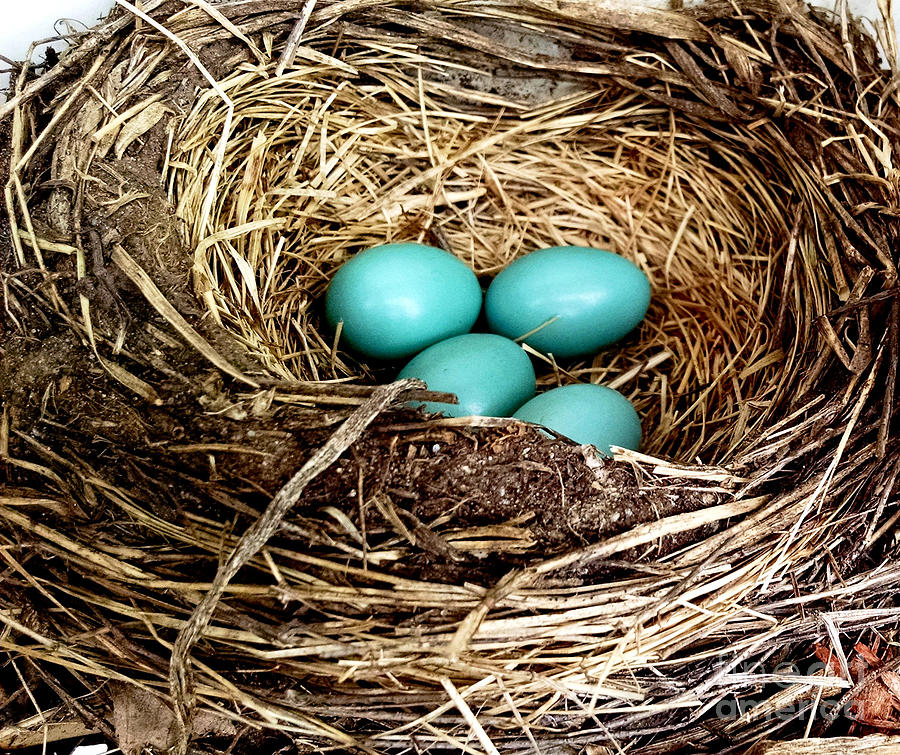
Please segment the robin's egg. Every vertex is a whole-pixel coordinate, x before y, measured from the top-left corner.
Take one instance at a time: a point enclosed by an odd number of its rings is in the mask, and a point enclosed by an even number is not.
[[[612,252],[588,247],[563,246],[538,250],[516,260],[498,274],[488,289],[485,306],[489,327],[494,332],[526,343],[539,351],[561,357],[570,357],[589,354],[622,338],[641,322],[649,305],[650,285],[647,276],[629,260]]]
[[[614,445],[637,451],[641,440],[641,424],[637,413],[631,403],[616,390],[593,384],[574,384],[553,389],[537,396],[519,408],[513,416],[518,419],[544,426],[581,444],[592,444],[604,455],[611,456],[610,446]]]
[[[326,297],[326,316],[333,329],[341,325],[341,343],[363,354],[380,359],[393,359],[407,357],[436,342],[469,331],[478,317],[482,302],[481,287],[473,271],[452,254],[436,248],[413,243],[395,243],[372,248],[355,255],[338,270],[329,285]]]
[[[430,402],[423,405],[427,412],[442,412],[445,416],[455,417],[476,415],[483,416],[507,417],[534,395],[536,384],[535,373],[529,357],[520,346],[508,339],[494,334],[471,333],[454,337],[430,346],[412,359],[400,373],[399,378],[418,378],[424,381],[430,390],[457,394],[459,405]]]

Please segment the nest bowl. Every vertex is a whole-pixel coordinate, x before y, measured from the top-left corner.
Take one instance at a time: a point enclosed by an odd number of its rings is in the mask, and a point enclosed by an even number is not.
[[[847,687],[849,636],[887,636],[895,625],[897,436],[894,417],[898,351],[896,154],[900,128],[890,18],[868,34],[844,12],[829,17],[792,2],[711,3],[678,12],[564,2],[247,2],[127,4],[40,75],[24,69],[1,116],[9,154],[3,275],[9,338],[2,360],[0,539],[10,587],[0,592],[3,649],[28,668],[20,678],[62,701],[48,717],[73,717],[128,746],[275,748],[388,751],[575,752],[606,743],[658,751],[745,746],[792,723]],[[541,246],[569,244],[608,247],[636,262],[652,281],[654,300],[644,324],[622,344],[581,362],[535,353],[541,386],[590,381],[615,386],[633,400],[645,423],[645,446],[611,460],[508,420],[425,418],[401,407],[422,385],[390,382],[393,366],[369,366],[343,351],[322,322],[321,295],[339,264],[363,248],[391,241],[419,241],[451,250],[487,281],[515,257]],[[723,711],[723,701],[749,699],[778,662],[812,663],[825,649],[838,663],[759,695],[754,710]],[[153,741],[121,723],[138,708],[162,716]]]

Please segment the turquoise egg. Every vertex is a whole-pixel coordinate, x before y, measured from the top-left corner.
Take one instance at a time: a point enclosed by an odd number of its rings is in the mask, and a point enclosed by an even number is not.
[[[395,243],[372,248],[355,255],[338,270],[329,285],[326,296],[326,316],[333,329],[342,322],[341,343],[363,354],[380,359],[393,359],[407,357],[434,343],[470,330],[479,314],[482,302],[481,287],[473,271],[452,254],[436,248],[413,243]]]
[[[485,306],[488,323],[492,331],[516,340],[520,339],[537,350],[560,357],[570,357],[589,354],[621,339],[641,322],[649,305],[650,285],[647,276],[630,261],[609,251],[585,247],[564,246],[538,250],[516,260],[498,274],[488,289]]]
[[[399,374],[399,378],[418,378],[424,381],[430,390],[457,394],[459,405],[431,402],[420,404],[428,412],[441,412],[448,417],[477,416],[507,417],[535,394],[536,380],[531,360],[521,347],[512,341],[498,335],[473,333],[454,337],[430,346],[411,360]]]
[[[604,455],[611,456],[610,446],[614,445],[637,451],[641,440],[641,425],[639,417],[629,400],[617,391],[603,386],[592,384],[574,384],[553,389],[537,396],[519,408],[513,416],[518,419],[544,426],[581,444],[592,444]]]

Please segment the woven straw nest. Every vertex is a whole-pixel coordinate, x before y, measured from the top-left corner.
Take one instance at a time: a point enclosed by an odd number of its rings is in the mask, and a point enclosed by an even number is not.
[[[845,13],[819,15],[792,1],[742,0],[679,11],[643,10],[602,2],[418,2],[253,0],[187,3],[148,1],[123,7],[40,76],[24,69],[0,114],[10,160],[2,254],[5,313],[0,426],[0,642],[20,687],[44,709],[40,719],[23,703],[15,726],[0,730],[0,749],[76,722],[123,742],[148,744],[121,722],[138,707],[158,711],[159,746],[276,749],[289,737],[297,750],[522,752],[567,753],[604,745],[655,751],[736,748],[777,732],[797,733],[823,698],[853,699],[847,653],[857,639],[891,641],[899,567],[893,539],[899,467],[895,404],[898,353],[897,246],[900,239],[896,153],[900,132],[892,19],[879,20],[871,37]],[[368,245],[405,239],[441,246],[464,258],[485,281],[518,255],[547,244],[586,244],[614,249],[637,263],[653,282],[654,302],[639,332],[590,360],[565,363],[535,352],[541,385],[591,381],[616,386],[633,400],[644,421],[646,446],[610,461],[511,421],[427,419],[401,407],[423,388],[345,354],[321,320],[321,295],[337,265]],[[783,661],[794,662],[800,676],[766,687]],[[723,715],[722,701],[752,699],[758,707]],[[822,648],[835,662],[810,670]]]

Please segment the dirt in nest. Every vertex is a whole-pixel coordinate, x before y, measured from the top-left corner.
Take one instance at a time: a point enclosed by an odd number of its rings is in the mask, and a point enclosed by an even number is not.
[[[181,239],[180,224],[168,200],[160,176],[168,140],[166,117],[132,144],[120,158],[111,155],[94,161],[80,214],[72,193],[40,179],[27,186],[33,223],[39,237],[84,248],[86,272],[79,281],[74,256],[44,251],[45,273],[36,270],[30,248],[25,248],[30,267],[17,271],[5,213],[0,220],[0,271],[4,271],[3,302],[8,317],[0,318],[0,398],[21,433],[33,434],[35,421],[49,409],[66,418],[70,428],[88,433],[104,430],[102,436],[125,447],[146,443],[156,429],[166,433],[180,421],[155,421],[154,415],[179,414],[188,404],[199,410],[209,391],[217,392],[216,370],[182,339],[111,260],[112,249],[120,245],[150,277],[163,295],[216,350],[239,369],[252,369],[254,365],[235,339],[206,317],[191,288],[191,258]],[[80,313],[81,297],[86,297],[101,356],[151,384],[164,398],[161,408],[141,400],[112,378],[83,334],[51,311],[49,289],[51,281],[65,312]],[[165,98],[176,110],[191,103],[199,76],[186,70],[184,76],[174,77]],[[0,131],[0,164],[8,164],[8,134],[5,124]],[[57,219],[69,220],[61,230]]]
[[[311,486],[303,502],[308,506],[340,506],[358,526],[361,494],[368,532],[389,528],[393,535],[406,529],[419,547],[418,555],[406,566],[425,578],[490,584],[508,568],[592,544],[646,522],[720,503],[726,494],[712,486],[697,486],[685,492],[683,480],[671,480],[672,487],[641,486],[630,468],[600,458],[593,449],[550,438],[532,427],[407,430],[396,432],[391,425],[375,428],[343,459]],[[567,575],[577,580],[639,559],[644,565],[711,531],[693,531],[676,537],[666,536],[616,556],[615,561],[592,563]],[[463,527],[472,532],[472,537],[503,538],[502,531],[488,527],[509,526],[509,535],[522,530],[530,544],[526,547],[461,550],[449,543],[447,533]],[[386,500],[404,526],[397,526],[373,500]]]
[[[2,212],[0,216],[0,272],[12,269],[14,254],[9,223],[6,212]],[[0,121],[0,176],[8,176],[11,156],[10,141],[10,120]],[[3,333],[5,318],[0,318],[0,336]],[[5,304],[5,293],[0,290],[0,296],[4,297],[3,301],[0,301],[0,305]]]

